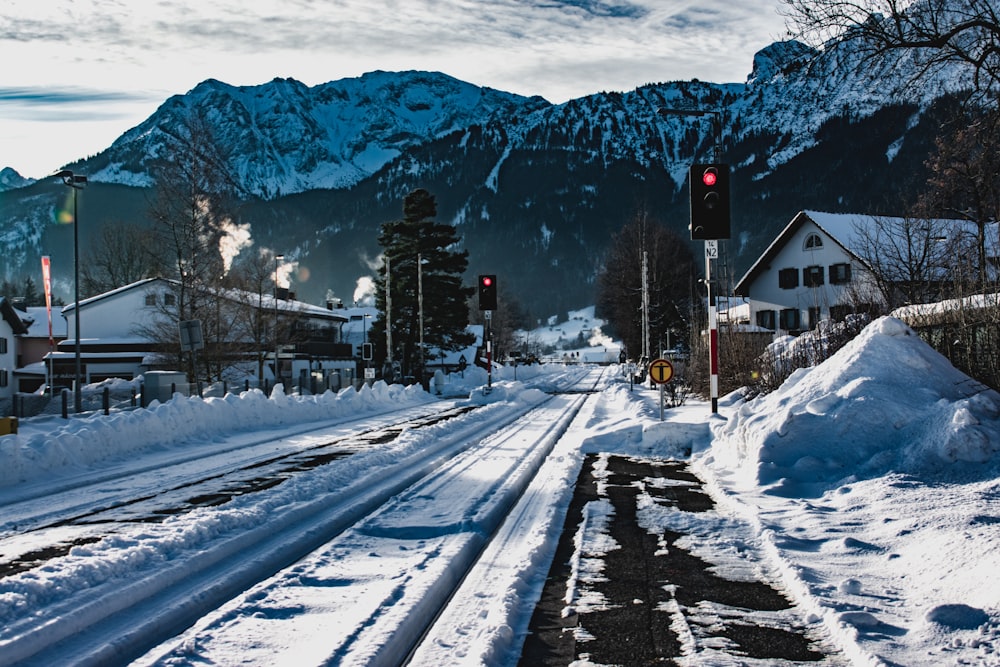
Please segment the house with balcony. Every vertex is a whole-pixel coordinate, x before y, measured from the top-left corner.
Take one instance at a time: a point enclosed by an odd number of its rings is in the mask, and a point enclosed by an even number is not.
[[[902,228],[903,218],[890,218],[865,214],[840,214],[812,211],[799,211],[733,288],[735,296],[745,299],[741,318],[744,323],[778,333],[795,335],[814,328],[823,319],[841,320],[850,313],[883,311],[886,305],[882,290],[878,289],[872,270],[863,257],[870,256],[871,246],[889,230]],[[960,220],[936,220],[929,223],[933,225],[933,236],[923,239],[928,243],[952,244],[946,248],[969,247],[969,239],[975,236],[975,224]],[[940,271],[939,283],[947,279],[945,267],[930,267],[929,272]],[[990,255],[994,255],[995,246],[991,244]]]

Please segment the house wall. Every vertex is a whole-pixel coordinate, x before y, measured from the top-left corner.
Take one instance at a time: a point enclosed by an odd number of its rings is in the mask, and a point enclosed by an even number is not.
[[[154,280],[146,285],[112,294],[90,303],[84,302],[80,310],[80,326],[83,340],[92,339],[117,339],[134,338],[138,340],[145,340],[138,332],[138,327],[151,325],[161,314],[164,295],[169,292],[169,285]],[[75,313],[71,310],[62,312],[66,322],[68,339],[75,340],[76,336]],[[156,295],[158,306],[146,305],[146,294]]]
[[[786,331],[800,331],[812,328],[818,320],[832,317],[831,308],[857,306],[859,301],[867,301],[861,295],[868,293],[868,277],[861,265],[852,259],[851,255],[810,220],[792,234],[767,267],[751,284],[749,290],[751,324],[760,324],[772,329]],[[832,284],[831,265],[850,265],[851,278],[849,283]],[[795,287],[781,287],[779,275],[782,270],[795,270],[797,278]],[[807,285],[806,270],[814,266],[822,278],[822,284],[815,286]],[[762,311],[773,312],[773,327],[761,321],[758,315]],[[823,244],[807,247],[807,239],[816,234]]]
[[[15,384],[13,374],[16,364],[16,350],[17,346],[14,333],[10,326],[4,319],[0,317],[0,400],[11,398],[15,391]]]

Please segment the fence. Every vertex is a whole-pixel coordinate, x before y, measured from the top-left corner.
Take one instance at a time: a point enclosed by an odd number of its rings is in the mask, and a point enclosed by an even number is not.
[[[81,397],[82,414],[128,410],[148,406],[154,399],[162,401],[170,400],[176,392],[184,396],[222,397],[231,392],[239,392],[259,389],[269,395],[275,384],[267,379],[260,383],[255,377],[235,381],[205,382],[171,382],[153,396],[145,395],[145,384],[141,382],[136,386],[124,383],[113,389],[107,386],[93,388],[85,387]],[[68,418],[72,411],[72,391],[66,389],[54,396],[36,394],[18,393],[13,396],[7,408],[2,411],[20,419],[44,415],[57,415]],[[285,392],[292,394],[321,394],[329,390],[337,392],[346,387],[360,388],[364,380],[359,380],[350,368],[330,371],[303,373],[296,379],[282,382]]]

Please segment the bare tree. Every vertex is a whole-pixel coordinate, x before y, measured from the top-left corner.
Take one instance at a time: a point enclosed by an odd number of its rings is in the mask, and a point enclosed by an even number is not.
[[[256,367],[258,382],[264,384],[264,365],[270,351],[274,349],[275,337],[278,332],[278,319],[274,300],[277,290],[275,282],[275,267],[276,257],[273,252],[262,249],[239,262],[232,273],[233,295],[242,305],[234,319],[234,324],[240,336],[230,335],[230,344],[240,341],[239,349],[244,350],[246,357],[253,360]]]
[[[951,63],[966,63],[972,67],[976,90],[989,92],[1000,79],[1000,17],[995,0],[924,0],[917,2],[910,0],[782,0],[787,26],[791,35],[817,46],[823,46],[834,40],[851,40],[870,58],[880,58],[904,51],[911,51],[922,67],[921,74],[925,74]]]
[[[994,110],[967,114],[956,120],[954,133],[936,140],[936,151],[927,162],[931,174],[927,189],[920,197],[920,206],[925,216],[953,217],[974,223],[976,230],[974,263],[969,278],[972,283],[959,290],[966,293],[969,287],[978,292],[988,292],[995,288],[988,273],[989,245],[987,235],[992,223],[1000,219],[1000,111]]]
[[[103,225],[95,242],[91,245],[81,266],[82,289],[85,295],[92,296],[147,278],[156,277],[162,273],[162,264],[154,251],[155,243],[155,236],[153,232],[138,225],[120,222]]]
[[[176,332],[177,321],[200,320],[206,339],[219,338],[225,323],[220,320],[222,309],[217,299],[221,299],[226,268],[222,248],[241,189],[233,179],[228,157],[215,138],[210,124],[201,116],[193,112],[173,125],[155,173],[156,181],[155,194],[150,206],[150,215],[154,223],[157,247],[162,254],[161,260],[170,277],[177,281],[176,303],[162,316],[173,321],[173,326],[163,327],[163,333]],[[213,365],[208,355],[202,355],[204,376],[211,378],[219,368]],[[192,354],[186,365],[191,378],[198,374]],[[159,340],[168,349],[171,338]]]
[[[886,217],[872,217],[869,223],[855,226],[855,252],[865,264],[884,302],[889,309],[906,304],[924,303],[941,297],[944,286],[951,276],[952,258],[963,256],[962,249],[954,244],[964,243],[962,235],[956,233],[949,223],[942,220],[913,217],[890,218]]]

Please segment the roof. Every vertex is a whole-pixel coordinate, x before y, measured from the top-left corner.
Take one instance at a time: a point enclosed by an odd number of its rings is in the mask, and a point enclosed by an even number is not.
[[[734,293],[739,296],[749,296],[749,285],[762,273],[766,271],[773,259],[787,243],[790,238],[807,222],[811,222],[819,228],[855,260],[862,264],[867,264],[860,256],[865,238],[864,231],[876,224],[904,222],[906,218],[870,214],[848,213],[834,213],[805,210],[797,213],[738,282],[734,288]],[[975,223],[964,220],[939,219],[946,228],[960,228],[967,231],[976,229]]]
[[[22,320],[20,316],[8,298],[4,297],[0,297],[0,317],[8,323],[15,335],[22,335],[28,333],[28,328]]]
[[[285,312],[292,312],[318,318],[342,321],[346,322],[349,318],[345,315],[328,308],[294,300],[278,299],[272,294],[262,294],[262,307],[269,310],[276,309]],[[140,280],[115,289],[80,301],[81,308],[126,292],[146,287],[153,283],[161,282],[176,287],[180,285],[177,280],[157,277]],[[246,303],[251,301],[247,297],[252,294],[241,290],[228,289],[218,292],[224,297],[238,303]],[[72,303],[63,307],[61,312],[65,316],[76,308]],[[255,292],[252,296],[256,298]]]
[[[49,334],[49,321],[46,306],[31,306],[26,309],[26,316],[22,318],[28,328],[27,337],[32,338],[48,338]],[[54,316],[52,319],[52,332],[53,338],[65,338],[67,335],[67,323],[65,318]],[[58,312],[53,308],[54,315],[58,315]]]

